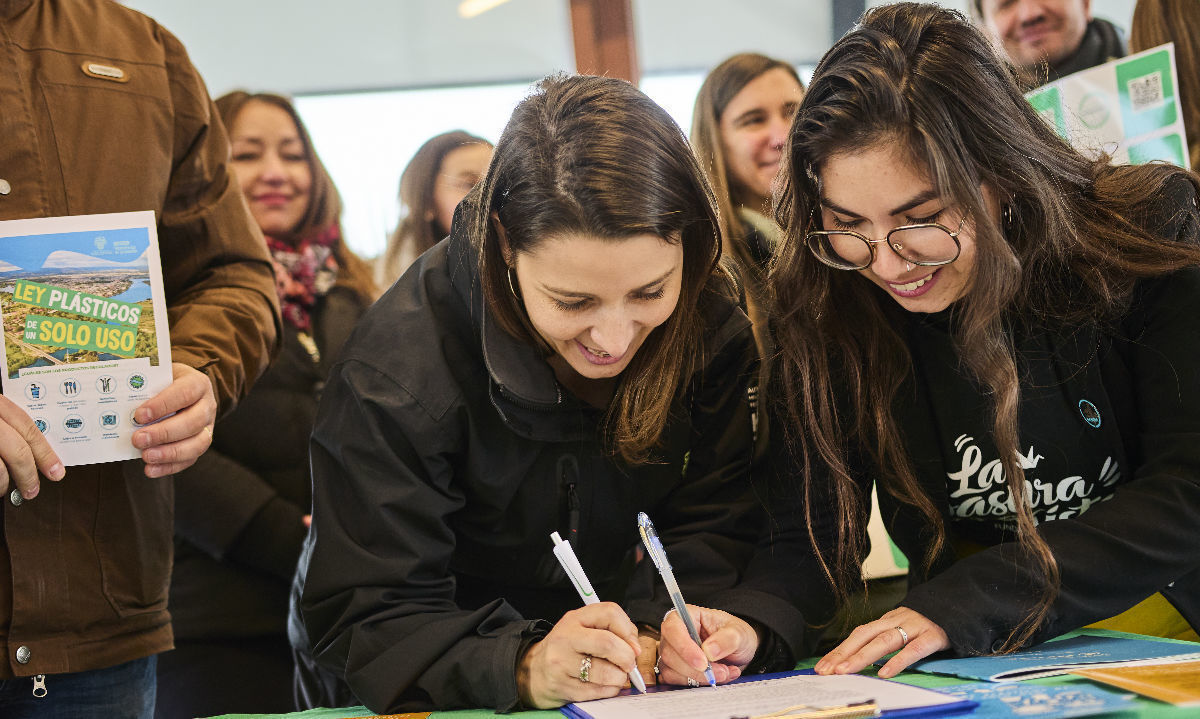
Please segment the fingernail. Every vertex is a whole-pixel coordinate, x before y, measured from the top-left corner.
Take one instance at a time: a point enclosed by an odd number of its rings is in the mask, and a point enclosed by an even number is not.
[[[152,449],[143,452],[143,460],[149,464],[158,463],[163,459],[163,454],[161,450]]]
[[[150,435],[146,432],[136,432],[132,437],[132,442],[135,448],[144,449],[150,445]]]
[[[27,500],[31,500],[35,498],[38,494],[40,490],[39,486],[36,485],[31,488],[22,492],[22,496]]]
[[[145,424],[150,422],[154,418],[150,409],[142,407],[144,408],[138,408],[135,412],[135,421],[140,424]]]
[[[837,665],[834,670],[835,673],[844,673],[848,670],[849,666],[848,662],[844,662]]]
[[[60,481],[65,475],[65,469],[62,463],[57,463],[50,467],[46,475],[51,481]]]
[[[892,677],[896,673],[894,670],[884,667],[877,672],[877,676],[883,678],[888,678]]]

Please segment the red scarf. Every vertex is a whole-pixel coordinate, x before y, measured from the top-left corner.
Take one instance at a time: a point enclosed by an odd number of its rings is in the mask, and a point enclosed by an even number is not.
[[[302,238],[293,243],[268,235],[264,235],[275,268],[276,287],[284,320],[302,332],[310,332],[312,323],[311,315],[318,299],[324,296],[337,279],[338,263],[332,251],[340,240],[338,227],[334,226],[315,236]]]

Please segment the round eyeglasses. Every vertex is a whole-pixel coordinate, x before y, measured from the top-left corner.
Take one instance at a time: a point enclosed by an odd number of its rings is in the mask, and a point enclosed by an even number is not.
[[[806,236],[806,244],[815,257],[823,263],[836,269],[859,270],[867,268],[874,262],[876,255],[875,244],[884,243],[903,260],[916,266],[939,266],[954,262],[962,251],[958,238],[966,219],[965,214],[955,231],[939,223],[924,223],[899,226],[889,231],[883,239],[873,240],[858,232],[849,230],[813,231]]]

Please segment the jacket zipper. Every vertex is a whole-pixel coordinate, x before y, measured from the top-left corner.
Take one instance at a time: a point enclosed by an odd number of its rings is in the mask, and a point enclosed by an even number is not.
[[[579,472],[577,459],[572,455],[563,455],[559,458],[557,467],[560,485],[565,486],[566,491],[567,525],[567,537],[576,551],[580,549],[580,538],[579,533],[581,504],[577,489]]]

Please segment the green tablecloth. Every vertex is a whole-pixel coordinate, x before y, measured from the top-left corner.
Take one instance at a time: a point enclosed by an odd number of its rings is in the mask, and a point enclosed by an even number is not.
[[[1103,715],[1110,719],[1131,719],[1135,717],[1142,719],[1182,719],[1199,716],[1196,708],[1183,708],[1139,697],[1133,706],[1133,710]],[[347,719],[372,716],[372,712],[360,706],[355,708],[319,709],[280,715],[230,714],[215,719]],[[894,679],[915,686],[934,689],[969,682],[958,678],[914,672],[904,672]],[[439,711],[432,713],[430,719],[474,719],[498,716],[490,710],[462,710],[458,711]],[[1022,683],[1042,685],[1061,685],[1092,682],[1079,677],[1064,675],[1050,678],[1032,680]],[[557,710],[523,712],[519,714],[502,716],[517,716],[523,719],[549,719],[564,716]],[[1087,634],[1121,636],[1121,633],[1100,630],[1087,630]],[[798,669],[810,668],[817,662],[815,657],[798,664]],[[1060,638],[1075,636],[1080,632],[1072,632]],[[1177,642],[1195,647],[1195,642]],[[874,675],[874,670],[867,670],[863,674]],[[1148,639],[1157,639],[1153,637],[1142,637]]]

